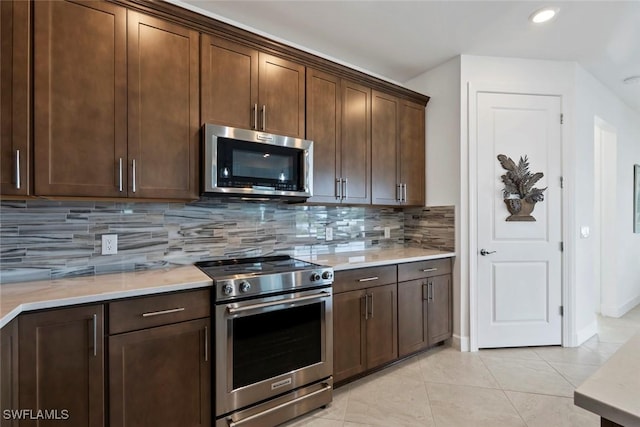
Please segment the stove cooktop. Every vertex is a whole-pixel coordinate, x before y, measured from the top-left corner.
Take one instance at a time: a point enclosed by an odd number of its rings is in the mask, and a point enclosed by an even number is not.
[[[274,293],[292,292],[311,287],[331,286],[333,279],[333,268],[296,259],[286,255],[206,261],[194,263],[197,267],[214,280],[214,301],[225,301],[243,298],[254,298]]]

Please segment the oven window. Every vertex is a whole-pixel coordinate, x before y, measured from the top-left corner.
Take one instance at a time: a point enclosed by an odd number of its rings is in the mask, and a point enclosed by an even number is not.
[[[233,389],[248,385],[317,363],[322,362],[322,340],[321,321],[323,314],[322,302],[233,319]]]

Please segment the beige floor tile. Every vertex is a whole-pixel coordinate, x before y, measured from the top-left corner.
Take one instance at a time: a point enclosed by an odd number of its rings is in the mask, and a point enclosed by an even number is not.
[[[617,351],[624,343],[615,343],[605,342],[601,342],[597,334],[595,336],[583,343],[581,347],[604,354],[611,355]]]
[[[503,390],[529,392],[560,396],[573,397],[574,386],[563,377],[545,361],[515,359],[495,358],[484,358],[483,360],[486,365],[498,382]]]
[[[427,383],[427,387],[431,404],[433,416],[437,427],[468,427],[472,426],[479,427],[524,427],[525,423],[514,408],[502,390],[434,383]]]
[[[600,424],[600,418],[596,415],[589,412],[578,407],[573,404],[573,399],[568,398],[516,392],[506,391],[507,395],[529,427],[598,427]]]
[[[416,426],[434,427],[433,421],[425,384],[421,379],[415,380],[401,377],[383,376],[371,381],[360,381],[354,384],[349,393],[345,417],[345,421],[349,422],[379,426],[403,426],[410,427]]]
[[[638,332],[638,329],[634,327],[614,326],[607,324],[598,325],[598,337],[601,342],[618,343],[625,343],[633,336]]]
[[[422,376],[425,381],[450,384],[463,385],[491,388],[499,388],[499,385],[489,371],[483,362],[478,353],[460,352],[454,349],[449,349],[430,355],[421,359],[421,364]]]
[[[548,362],[555,369],[576,388],[600,368],[600,366],[594,365],[587,365],[557,362]]]
[[[523,348],[509,348],[487,349],[483,349],[478,352],[481,357],[500,357],[516,359],[537,360],[541,360],[540,356],[534,351],[534,348],[527,347]]]
[[[607,360],[609,355],[603,354],[583,347],[565,348],[558,346],[553,347],[544,347],[536,348],[535,351],[541,358],[549,362],[575,363],[580,364],[602,365]]]
[[[303,416],[288,422],[281,425],[283,427],[303,427],[301,426],[310,427],[344,427],[344,421],[340,420],[335,420],[316,417]]]

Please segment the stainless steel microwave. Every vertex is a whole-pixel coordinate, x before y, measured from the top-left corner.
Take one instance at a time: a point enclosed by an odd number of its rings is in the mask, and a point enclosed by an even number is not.
[[[312,195],[313,159],[313,141],[255,131],[209,124],[205,124],[204,129],[203,165],[204,195],[231,196],[250,199],[283,199],[293,201],[303,201]]]

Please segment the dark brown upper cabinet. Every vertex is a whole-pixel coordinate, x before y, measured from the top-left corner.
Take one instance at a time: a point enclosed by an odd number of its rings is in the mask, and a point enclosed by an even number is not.
[[[314,140],[314,188],[311,202],[330,203],[371,204],[371,88],[316,70],[307,69],[307,139]]]
[[[300,138],[305,138],[305,66],[255,50],[246,46],[203,33],[201,46],[202,100],[201,122],[257,130]]]
[[[31,61],[30,53],[32,44],[31,29],[31,3],[26,1],[1,1],[0,6],[0,160],[0,195],[18,195],[23,196],[32,194],[31,183],[31,134],[30,127],[31,85],[30,73]]]
[[[374,91],[372,97],[372,203],[380,205],[424,205],[425,150],[424,105],[410,102],[385,93]]]
[[[195,199],[198,195],[197,161],[199,122],[199,32],[104,2],[40,1],[34,3],[34,120],[35,194],[45,196],[73,196]]]

